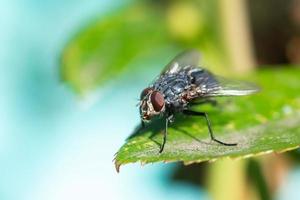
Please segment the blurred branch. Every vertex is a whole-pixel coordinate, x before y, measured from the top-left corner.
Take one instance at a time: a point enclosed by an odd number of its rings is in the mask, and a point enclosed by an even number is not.
[[[260,197],[260,199],[267,200],[271,199],[271,195],[269,191],[269,189],[259,162],[258,161],[254,159],[251,159],[248,161],[247,170],[248,177],[252,184],[255,188]]]
[[[253,53],[252,40],[250,35],[248,19],[246,9],[245,0],[238,0],[224,1],[220,1],[221,22],[223,29],[225,43],[228,51],[228,55],[234,70],[240,73],[251,71],[255,66],[255,62]]]
[[[244,169],[245,163],[243,160],[239,161],[234,161],[228,159],[222,160],[214,163],[210,166],[208,176],[208,188],[210,192],[212,199],[217,200],[235,200],[248,199],[246,193],[247,188],[246,185],[246,177]]]

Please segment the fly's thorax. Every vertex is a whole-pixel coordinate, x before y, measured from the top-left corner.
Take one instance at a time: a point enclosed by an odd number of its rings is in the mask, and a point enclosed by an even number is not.
[[[149,121],[153,116],[161,114],[165,111],[165,102],[164,95],[160,92],[150,87],[145,89],[144,89],[141,94],[140,105],[140,111],[141,119],[144,121]]]

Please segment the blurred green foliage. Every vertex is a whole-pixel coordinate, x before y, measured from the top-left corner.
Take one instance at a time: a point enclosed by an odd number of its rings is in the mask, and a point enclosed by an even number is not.
[[[220,0],[189,0],[185,1],[175,0],[134,0],[112,12],[104,14],[81,30],[73,37],[69,41],[63,50],[61,58],[61,78],[66,83],[79,95],[83,95],[114,80],[127,71],[144,70],[148,62],[158,60],[165,56],[170,58],[180,52],[189,48],[196,48],[202,52],[204,59],[204,65],[211,67],[213,72],[228,74],[232,73],[229,48],[232,44],[238,45],[233,34],[229,43],[225,42],[224,30],[226,23],[221,15]],[[286,151],[298,147],[300,143],[300,101],[298,93],[300,88],[298,78],[300,74],[299,70],[288,69],[290,70],[270,70],[258,72],[251,77],[262,87],[262,92],[252,96],[232,99],[226,98],[220,99],[219,106],[215,107],[208,105],[193,108],[208,112],[216,137],[220,140],[239,143],[236,147],[222,146],[210,141],[206,124],[204,118],[177,116],[175,123],[171,125],[165,150],[162,154],[158,153],[162,140],[163,120],[158,119],[152,123],[144,130],[136,129],[116,155],[115,162],[117,169],[121,165],[138,161],[145,163],[163,161],[182,161],[186,164],[208,160],[213,161],[223,157],[242,158],[266,153]],[[261,198],[270,198],[258,164],[250,161],[249,171],[260,175],[252,177],[258,188]],[[225,170],[222,164],[214,172],[231,175],[230,168],[236,175],[236,170],[243,166],[230,167]],[[223,194],[218,185],[219,177],[215,179],[210,176],[209,178],[218,189],[214,194]],[[233,56],[240,57],[245,64],[242,55],[246,52],[239,52]],[[230,8],[235,5],[234,1],[226,5]],[[226,187],[226,193],[236,193],[236,188],[229,192]],[[143,61],[146,65],[136,65]],[[194,172],[192,176],[198,176]]]
[[[174,54],[187,48],[197,48],[201,50],[210,66],[214,66],[216,68],[226,66],[224,48],[222,43],[220,27],[218,21],[217,0],[210,1],[210,4],[201,0],[195,1],[177,1],[166,3],[161,3],[146,1],[137,1],[133,4],[121,8],[100,18],[87,26],[71,39],[63,50],[61,62],[61,74],[62,80],[70,85],[78,94],[83,94],[113,80],[126,70],[134,70],[144,66],[128,65],[132,62],[139,58],[156,60],[160,55],[162,49],[169,49],[164,55],[174,56]]]
[[[160,145],[162,141],[162,132],[164,128],[163,120],[158,120],[149,125],[147,129],[141,130],[137,129],[122,148],[117,153],[115,161],[117,168],[123,164],[139,161],[145,163],[162,161],[166,162],[175,161],[182,161],[186,164],[210,160],[210,161],[225,157],[240,158],[248,157],[271,152],[280,152],[293,149],[298,147],[300,143],[300,99],[298,93],[300,89],[298,82],[300,71],[289,69],[288,70],[264,71],[258,71],[254,79],[263,88],[261,92],[255,95],[230,99],[221,99],[219,106],[215,108],[210,106],[200,106],[193,108],[196,110],[201,108],[201,111],[205,111],[209,114],[216,137],[223,141],[239,143],[237,146],[230,147],[221,145],[211,141],[209,136],[206,124],[204,119],[197,117],[190,117],[178,116],[168,130],[168,139],[163,153],[159,154]]]

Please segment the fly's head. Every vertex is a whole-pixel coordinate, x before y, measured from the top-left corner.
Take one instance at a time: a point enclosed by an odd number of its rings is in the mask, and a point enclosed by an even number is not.
[[[140,96],[140,115],[142,120],[146,122],[150,120],[153,116],[158,115],[164,112],[165,108],[165,102],[163,94],[158,91],[157,91],[152,88],[147,88],[143,90]]]

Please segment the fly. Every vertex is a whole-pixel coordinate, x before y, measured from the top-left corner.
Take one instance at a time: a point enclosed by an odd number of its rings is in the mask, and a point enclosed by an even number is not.
[[[204,117],[206,121],[210,137],[214,141],[222,145],[229,146],[234,146],[238,143],[227,143],[216,139],[213,133],[208,115],[206,112],[202,112],[194,111],[190,109],[192,103],[197,102],[206,103],[214,101],[213,97],[228,96],[237,96],[248,95],[257,92],[258,88],[250,83],[239,81],[231,80],[215,75],[203,68],[199,67],[200,55],[198,51],[187,51],[175,57],[164,69],[155,81],[141,92],[140,99],[140,114],[143,128],[145,126],[145,122],[149,122],[155,116],[159,115],[163,117],[165,121],[165,127],[162,144],[160,148],[159,153],[163,152],[167,137],[169,124],[174,121],[175,112],[176,113],[180,112],[186,115]]]

